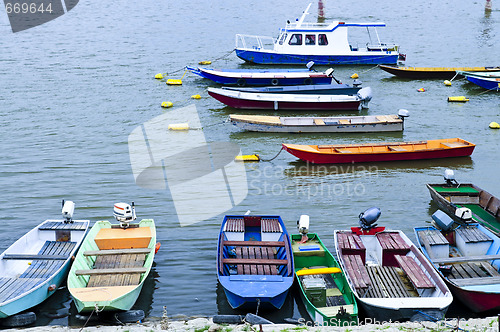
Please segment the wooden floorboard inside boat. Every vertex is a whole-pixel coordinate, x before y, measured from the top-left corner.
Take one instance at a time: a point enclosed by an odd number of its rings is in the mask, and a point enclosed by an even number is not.
[[[479,278],[490,277],[499,277],[500,273],[488,262],[469,262],[467,263],[462,263],[452,264],[453,267],[451,273],[448,277],[450,280],[457,279]]]
[[[367,266],[367,270],[371,281],[371,285],[363,296],[363,294],[360,296],[367,298],[389,298],[412,297],[418,297],[418,294],[410,282],[404,275],[401,269],[395,267]]]
[[[127,254],[125,255],[111,255],[97,256],[93,269],[105,269],[122,268],[143,267],[146,256],[145,254]],[[127,273],[125,274],[113,274],[91,275],[88,282],[87,287],[114,286],[120,286],[139,285],[141,273]]]

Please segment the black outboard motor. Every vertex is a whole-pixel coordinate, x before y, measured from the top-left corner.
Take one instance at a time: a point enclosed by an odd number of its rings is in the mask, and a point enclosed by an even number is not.
[[[456,181],[454,173],[454,171],[450,169],[446,169],[444,173],[444,180],[446,181],[446,185],[450,187],[458,187],[459,185],[458,181]]]
[[[381,214],[381,210],[379,208],[375,207],[371,207],[363,212],[359,215],[359,219],[360,227],[365,231],[367,231],[377,226],[375,223],[379,218]]]

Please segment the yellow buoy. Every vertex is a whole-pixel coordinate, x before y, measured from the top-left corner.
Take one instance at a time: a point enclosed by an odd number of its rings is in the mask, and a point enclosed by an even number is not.
[[[202,65],[209,65],[213,62],[209,61],[200,61],[199,64]]]
[[[355,73],[352,75],[351,76],[352,79],[356,79],[360,77],[359,76],[357,73]]]
[[[464,96],[451,96],[453,97],[448,97],[448,102],[466,102],[470,100]]]
[[[166,83],[168,85],[182,85],[182,80],[180,79],[168,79]]]
[[[181,123],[177,124],[171,124],[168,126],[168,130],[178,131],[189,130],[189,124],[187,123]]]
[[[235,161],[243,161],[241,162],[250,161],[260,161],[260,158],[258,154],[253,154],[255,155],[239,155],[235,157]]]
[[[489,128],[494,129],[500,129],[500,124],[496,122],[492,122],[489,124]]]
[[[324,274],[330,274],[341,273],[341,268],[332,267],[330,268],[322,268],[306,269],[302,269],[296,272],[297,276],[313,275]]]
[[[168,101],[165,101],[161,103],[161,107],[166,108],[172,107],[173,105],[173,103]]]
[[[446,80],[443,82],[445,86],[451,86],[451,82],[452,81]]]
[[[198,94],[194,95],[192,95],[191,98],[194,99],[201,99],[201,96]]]
[[[160,73],[159,73],[155,75],[155,79],[163,79],[164,78],[162,74]]]

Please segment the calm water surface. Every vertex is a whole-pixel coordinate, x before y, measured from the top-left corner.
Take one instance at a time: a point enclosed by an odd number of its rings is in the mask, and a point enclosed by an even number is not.
[[[329,135],[284,135],[241,132],[227,124],[221,124],[233,111],[209,97],[205,89],[213,84],[192,75],[185,75],[182,86],[168,86],[152,77],[159,72],[177,72],[169,78],[181,78],[184,66],[221,57],[234,49],[234,33],[277,36],[278,29],[301,14],[308,2],[295,0],[266,2],[260,1],[82,1],[69,13],[44,25],[15,34],[11,32],[6,14],[0,15],[0,187],[0,250],[4,249],[27,231],[45,219],[59,217],[61,199],[70,199],[76,202],[75,218],[92,220],[112,219],[112,203],[136,201],[138,218],[154,218],[162,247],[155,259],[156,263],[136,306],[151,316],[161,316],[165,305],[169,315],[208,315],[231,313],[222,290],[218,287],[215,270],[216,240],[223,214],[189,227],[180,227],[169,191],[144,189],[135,185],[128,152],[127,137],[135,127],[165,112],[160,106],[162,101],[172,101],[176,108],[195,103],[208,141],[230,141],[239,144],[244,154],[258,153],[266,159],[278,153],[282,142],[312,144],[374,142],[461,137],[478,145],[471,158],[345,166],[308,166],[284,152],[272,163],[247,164],[248,197],[228,213],[280,214],[292,233],[299,214],[311,216],[311,231],[318,232],[331,251],[333,230],[356,225],[358,213],[373,205],[383,209],[379,224],[403,230],[414,240],[413,227],[425,224],[435,210],[424,184],[428,182],[440,182],[445,168],[453,168],[459,181],[470,181],[499,196],[500,132],[488,129],[490,121],[500,122],[500,96],[459,80],[446,88],[441,80],[413,81],[398,79],[372,66],[335,68],[335,76],[347,83],[355,71],[365,85],[373,87],[374,97],[369,108],[360,114],[394,114],[402,107],[411,111],[404,133]],[[389,27],[380,31],[382,40],[398,42],[407,57],[407,66],[469,66],[500,65],[500,11],[498,2],[493,1],[493,11],[485,14],[483,1],[429,1],[409,3],[394,1],[351,1],[325,1],[326,18],[353,21],[385,21]],[[74,312],[68,292],[63,289],[38,308],[39,324],[83,324],[73,316],[54,320],[48,316],[69,307]],[[293,291],[283,310],[267,315],[275,321],[304,314]],[[248,67],[233,54],[211,65],[217,68]],[[447,103],[447,96],[466,95],[471,100],[464,104]],[[460,306],[453,306],[450,315],[467,315]],[[201,94],[202,100],[190,100],[192,94]],[[316,3],[309,18],[315,21]]]

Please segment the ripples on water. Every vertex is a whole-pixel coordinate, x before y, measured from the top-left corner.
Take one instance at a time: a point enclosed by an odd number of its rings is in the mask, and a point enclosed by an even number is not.
[[[234,49],[234,33],[276,35],[285,22],[299,16],[307,4],[301,1],[245,2],[224,1],[132,2],[123,0],[110,2],[94,1],[81,2],[69,13],[44,25],[16,34],[11,33],[6,15],[0,15],[1,132],[0,192],[0,249],[5,249],[20,236],[46,218],[58,218],[61,198],[76,201],[75,217],[94,221],[112,218],[112,203],[136,201],[138,217],[154,217],[162,247],[155,260],[156,266],[137,305],[153,316],[161,316],[165,304],[170,315],[208,315],[231,312],[217,283],[215,269],[216,240],[222,215],[189,227],[180,228],[169,192],[142,189],[134,184],[126,138],[135,127],[165,112],[159,106],[162,101],[171,100],[177,108],[194,102],[204,126],[222,122],[233,111],[210,98],[204,91],[211,83],[190,75],[184,77],[182,86],[168,86],[151,78],[158,72],[179,72],[169,77],[180,78],[184,66],[219,57]],[[282,142],[320,144],[461,137],[479,145],[471,158],[364,165],[366,169],[344,166],[308,167],[284,152],[273,162],[247,165],[250,190],[247,198],[230,213],[277,213],[283,216],[291,232],[295,231],[295,222],[300,214],[310,214],[312,231],[318,231],[331,250],[333,229],[349,227],[357,222],[357,214],[372,205],[382,208],[381,224],[402,229],[413,239],[412,227],[429,220],[434,208],[423,184],[440,180],[445,168],[454,168],[459,180],[473,182],[494,193],[500,182],[497,173],[500,133],[487,129],[489,121],[498,121],[500,106],[497,95],[460,81],[447,88],[439,81],[410,81],[396,78],[378,69],[367,67],[336,67],[335,76],[348,83],[350,74],[357,72],[365,85],[374,88],[374,98],[365,114],[393,114],[400,108],[410,109],[411,114],[403,134],[319,135],[286,135],[243,133],[227,124],[208,127],[205,132],[208,141],[231,141],[240,145],[244,154],[258,153],[267,158],[278,152]],[[485,15],[483,2],[455,1],[405,3],[391,0],[380,3],[364,1],[353,7],[350,1],[325,2],[327,17],[350,21],[385,21],[388,27],[381,32],[382,40],[397,41],[407,55],[407,66],[434,66],[498,65],[500,12],[496,9]],[[61,291],[38,309],[44,313],[70,306],[69,293]],[[285,309],[269,316],[276,320],[300,314],[292,293]],[[217,68],[234,68],[243,64],[233,55],[212,65]],[[445,100],[451,95],[467,95],[471,101],[465,104],[451,104]],[[79,324],[73,320],[43,318],[37,324]],[[192,94],[201,94],[203,98],[197,101],[189,100]],[[419,87],[425,87],[426,93],[416,93]],[[358,189],[349,194],[348,187]]]

